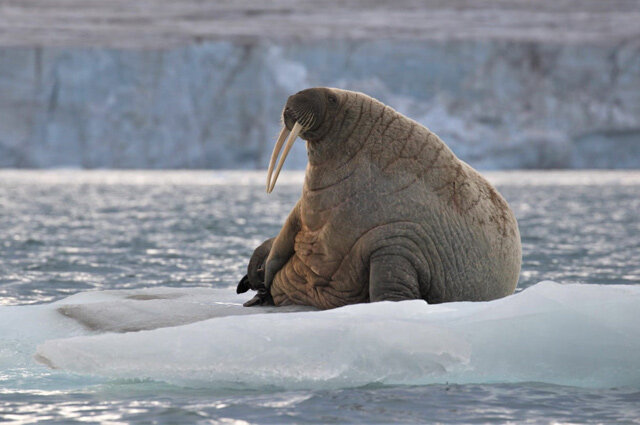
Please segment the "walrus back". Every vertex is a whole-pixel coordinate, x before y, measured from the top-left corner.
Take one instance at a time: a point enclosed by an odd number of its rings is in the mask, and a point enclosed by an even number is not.
[[[516,218],[506,201],[482,175],[456,156],[438,136],[422,125],[390,108],[389,120],[378,123],[382,139],[373,144],[374,148],[384,146],[384,152],[373,149],[371,160],[379,174],[376,178],[383,182],[376,185],[385,189],[379,195],[390,205],[400,205],[397,211],[389,211],[390,220],[417,222],[430,233],[427,237],[437,242],[423,244],[426,258],[449,258],[448,262],[431,262],[430,282],[423,282],[428,286],[426,299],[431,302],[496,299],[513,293],[517,284],[521,263],[521,243]]]

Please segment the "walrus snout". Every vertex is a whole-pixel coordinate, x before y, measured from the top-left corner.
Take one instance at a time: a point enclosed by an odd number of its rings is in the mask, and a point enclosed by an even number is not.
[[[295,112],[289,107],[285,107],[285,108],[283,112],[283,122],[285,126],[287,129],[291,130],[293,126],[297,120],[297,116]]]
[[[274,187],[285,160],[297,137],[317,130],[321,125],[327,111],[327,102],[338,103],[334,94],[328,94],[327,89],[319,88],[311,88],[299,92],[289,97],[285,106],[282,116],[284,125],[282,130],[274,147],[269,165],[266,186],[267,193],[271,193]],[[282,149],[282,155],[274,174],[274,168],[279,154]]]
[[[319,89],[306,89],[295,94],[289,97],[285,106],[283,113],[283,120],[286,127],[291,131],[296,122],[300,123],[304,127],[305,131],[314,130],[320,125],[320,118],[324,116],[325,106],[324,97]]]

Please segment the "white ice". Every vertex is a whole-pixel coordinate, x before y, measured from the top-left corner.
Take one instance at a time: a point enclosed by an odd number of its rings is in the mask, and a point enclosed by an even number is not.
[[[242,308],[240,303],[248,297],[235,295],[231,289],[170,288],[82,293],[49,305],[0,308],[0,370],[13,367],[40,367],[34,360],[65,371],[107,378],[136,378],[160,380],[179,384],[218,387],[340,388],[376,383],[397,384],[526,382],[531,381],[591,387],[640,386],[640,286],[561,284],[545,281],[507,298],[490,302],[429,305],[422,301],[354,305],[327,311],[282,312],[278,309]]]

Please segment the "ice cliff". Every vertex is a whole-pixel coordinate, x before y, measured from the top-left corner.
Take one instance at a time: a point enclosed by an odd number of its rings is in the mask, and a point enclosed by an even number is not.
[[[124,49],[100,47],[0,47],[0,167],[169,168],[264,168],[279,128],[280,113],[288,95],[310,86],[331,86],[362,91],[377,98],[435,131],[460,157],[478,168],[637,168],[640,164],[640,39],[611,43],[577,43],[495,40],[352,40],[225,41],[213,40],[162,49]],[[303,168],[306,162],[304,146],[300,141],[288,162],[289,168]]]

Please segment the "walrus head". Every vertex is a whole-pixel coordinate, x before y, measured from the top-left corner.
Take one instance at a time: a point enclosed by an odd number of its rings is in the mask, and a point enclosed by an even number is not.
[[[344,93],[340,90],[325,88],[311,88],[299,92],[289,97],[282,114],[283,126],[273,150],[269,166],[266,185],[267,193],[271,193],[274,187],[285,160],[289,152],[298,136],[312,144],[318,143],[324,139],[331,131],[334,119],[343,104]],[[273,178],[275,164],[284,144],[284,149]]]

